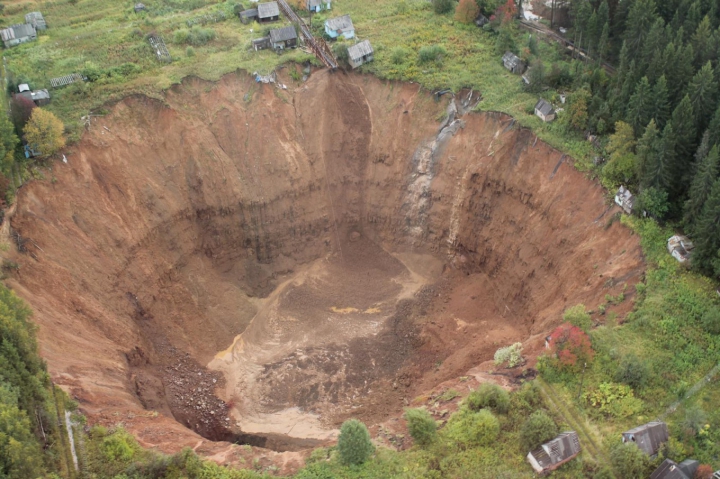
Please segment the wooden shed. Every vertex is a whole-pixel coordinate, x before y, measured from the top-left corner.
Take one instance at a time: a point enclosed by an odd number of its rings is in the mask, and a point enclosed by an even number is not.
[[[352,39],[355,35],[355,31],[353,23],[349,15],[343,15],[343,16],[332,18],[325,21],[325,31],[328,36],[333,39],[336,39],[341,36],[346,39]]]
[[[541,98],[535,105],[535,115],[542,119],[545,122],[550,122],[556,119],[556,113],[554,109],[550,103],[545,100]]]
[[[542,445],[537,449],[528,453],[527,458],[533,469],[539,474],[545,474],[554,470],[576,457],[581,452],[579,438],[575,430],[562,433],[552,440]]]
[[[348,48],[348,61],[353,69],[357,68],[363,64],[373,60],[374,51],[369,41],[370,40],[365,40]]]
[[[294,26],[290,25],[282,28],[270,30],[270,42],[273,49],[278,50],[283,50],[287,48],[293,48],[297,46],[297,32]]]
[[[668,429],[666,423],[659,421],[653,421],[622,433],[622,443],[635,443],[643,452],[649,456],[655,456],[658,452],[660,448],[669,438]]]
[[[278,3],[274,1],[273,2],[261,3],[257,5],[258,19],[259,23],[265,23],[279,20],[279,15],[280,15]]]

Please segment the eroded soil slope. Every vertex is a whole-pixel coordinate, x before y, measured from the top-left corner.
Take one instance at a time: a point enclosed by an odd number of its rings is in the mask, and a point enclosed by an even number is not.
[[[558,322],[563,308],[582,302],[592,309],[639,278],[643,264],[637,239],[617,223],[607,226],[611,214],[599,187],[587,180],[561,155],[499,113],[469,114],[440,126],[448,101],[437,102],[415,85],[383,83],[373,78],[320,71],[306,83],[286,91],[255,83],[245,74],[228,75],[216,84],[190,78],[166,93],[165,102],[139,97],[128,98],[111,107],[111,115],[96,120],[81,142],[66,152],[69,163],[54,166],[54,181],[36,181],[22,188],[11,225],[24,241],[24,251],[14,253],[21,269],[9,282],[35,309],[41,349],[54,379],[75,397],[92,420],[125,424],[144,444],[172,451],[188,445],[220,461],[232,461],[240,452],[199,438],[238,440],[279,450],[298,449],[332,437],[334,427],[346,416],[358,416],[370,422],[383,420],[420,392],[491,358],[496,347],[524,340],[531,351]]]

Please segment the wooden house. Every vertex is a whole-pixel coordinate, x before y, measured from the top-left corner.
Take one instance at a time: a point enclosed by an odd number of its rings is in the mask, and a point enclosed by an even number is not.
[[[49,104],[51,97],[47,89],[40,90],[32,91],[25,90],[17,94],[33,102],[37,106],[43,106]]]
[[[674,235],[667,240],[667,247],[668,251],[679,263],[687,263],[691,258],[694,245],[685,235]]]
[[[615,196],[615,203],[619,206],[628,214],[632,214],[634,208],[635,202],[635,197],[625,186],[621,185],[617,192]]]
[[[328,36],[333,39],[336,39],[341,36],[346,39],[354,38],[355,34],[355,31],[353,23],[349,15],[343,15],[343,16],[332,18],[325,21],[325,31]]]
[[[528,453],[527,458],[533,469],[539,474],[546,474],[558,468],[576,457],[581,452],[579,438],[576,432],[572,431],[562,433],[552,440],[542,445],[537,449]]]
[[[306,0],[306,3],[308,11],[316,13],[320,12],[324,10],[331,10],[331,6],[332,0]]]
[[[257,7],[252,9],[248,9],[243,11],[239,14],[240,19],[243,24],[248,24],[254,21],[258,20],[258,11]]]
[[[692,459],[687,459],[678,464],[668,458],[660,464],[660,466],[651,474],[650,479],[692,479],[695,477],[695,473],[699,466],[699,462]]]
[[[541,98],[535,106],[535,115],[537,116],[545,122],[549,122],[553,121],[556,117],[556,113],[551,104],[545,100]]]
[[[260,37],[262,38],[253,39],[252,42],[252,46],[255,51],[258,51],[267,49],[271,47],[270,38],[268,37]]]
[[[273,49],[278,50],[283,50],[287,48],[295,48],[297,45],[297,41],[298,37],[297,32],[294,26],[290,25],[282,28],[270,30],[270,42]]]
[[[146,6],[142,3],[136,3],[134,7],[134,12],[137,13],[141,12],[146,10]]]
[[[35,27],[29,24],[16,24],[4,29],[0,31],[0,36],[6,48],[8,48],[37,39],[37,33]]]
[[[520,58],[508,50],[502,57],[503,64],[505,68],[515,74],[521,74],[525,72],[527,65]]]
[[[348,48],[348,61],[353,69],[357,68],[363,64],[373,60],[373,56],[374,52],[369,40],[365,40]]]
[[[655,456],[658,452],[660,448],[669,438],[668,429],[666,423],[659,421],[653,421],[622,433],[622,443],[635,443],[643,452],[649,456]]]
[[[261,3],[257,4],[258,20],[261,23],[265,23],[269,22],[278,21],[280,13],[278,3],[274,1],[273,2]]]

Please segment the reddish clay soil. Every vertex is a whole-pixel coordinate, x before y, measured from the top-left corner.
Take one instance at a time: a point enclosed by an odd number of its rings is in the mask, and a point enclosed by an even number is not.
[[[644,269],[638,238],[612,218],[617,211],[598,186],[573,168],[570,160],[500,113],[469,113],[442,128],[438,121],[452,99],[437,101],[414,85],[382,82],[372,77],[322,71],[288,90],[257,84],[246,74],[231,74],[215,84],[192,78],[166,92],[164,102],[136,96],[116,103],[108,116],[95,120],[80,142],[66,151],[68,163],[53,166],[54,181],[35,181],[21,188],[10,227],[26,241],[27,250],[9,255],[22,266],[8,282],[34,309],[42,352],[54,381],[75,398],[93,423],[123,424],[146,446],[172,453],[187,445],[218,462],[240,464],[252,456],[291,472],[303,462],[299,451],[333,439],[338,423],[357,416],[391,438],[387,425],[407,404],[428,403],[440,418],[449,412],[434,399],[448,380],[462,389],[490,377],[495,349],[521,340],[530,359],[524,369],[499,372],[508,385],[519,375],[532,375],[533,359],[567,307],[583,302],[591,310],[626,288],[626,301],[612,308],[622,316],[631,306],[633,288]],[[232,446],[228,440],[266,449]]]

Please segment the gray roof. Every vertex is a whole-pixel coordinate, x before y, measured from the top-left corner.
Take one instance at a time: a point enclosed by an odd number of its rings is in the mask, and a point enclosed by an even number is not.
[[[637,427],[622,433],[623,442],[634,443],[644,452],[650,456],[655,455],[659,450],[661,445],[669,439],[667,426],[664,422],[654,421]]]
[[[552,440],[542,445],[537,450],[530,452],[540,466],[545,469],[569,459],[580,452],[580,447],[579,438],[575,430],[562,433]]]
[[[667,459],[651,474],[650,479],[692,479],[692,476],[688,476],[679,465],[670,459]]]
[[[262,19],[262,18],[266,18],[270,17],[279,16],[279,8],[277,2],[261,3],[257,5],[258,17]]]
[[[241,12],[240,14],[242,17],[249,18],[257,17],[258,15],[258,10],[259,9],[256,8],[252,9],[248,9]]]
[[[36,27],[40,27],[41,28],[46,27],[46,23],[43,16],[41,12],[31,12],[25,15],[25,19],[26,23],[30,24]]]
[[[328,19],[325,23],[330,30],[336,31],[340,30],[345,31],[350,30],[354,30],[354,26],[351,19],[350,15],[344,15],[339,17]]]
[[[272,43],[281,42],[297,38],[297,33],[294,26],[290,25],[282,28],[270,30],[270,38]]]
[[[373,53],[373,49],[368,39],[347,48],[348,52],[350,58],[354,60],[359,60],[364,56],[369,55]]]
[[[30,36],[36,36],[36,32],[35,27],[29,24],[17,24],[9,27],[5,29],[0,32],[0,36],[3,41],[14,39],[19,39]]]
[[[307,0],[307,8],[311,8],[314,7],[319,6],[322,4],[323,0]]]
[[[550,114],[554,112],[553,108],[551,104],[545,100],[541,98],[537,103],[534,108],[544,115],[546,115]]]
[[[39,100],[50,99],[50,95],[47,89],[43,89],[41,90],[37,90],[32,92],[32,99],[35,100]]]
[[[515,66],[521,63],[522,63],[521,59],[510,51],[507,51],[503,56],[502,60],[504,64],[509,65]]]

